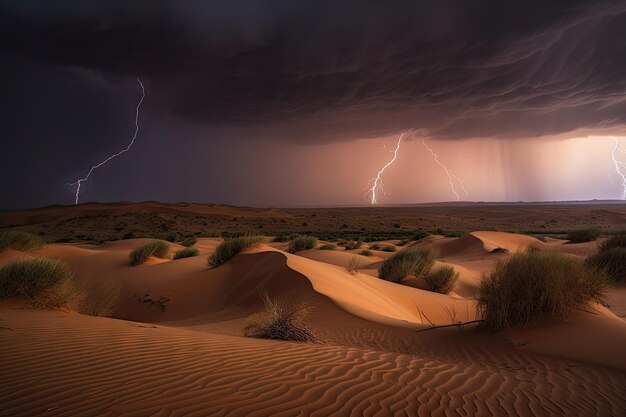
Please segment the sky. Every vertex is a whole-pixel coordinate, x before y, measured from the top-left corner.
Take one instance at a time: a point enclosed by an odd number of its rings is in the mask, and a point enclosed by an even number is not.
[[[284,207],[370,204],[372,180],[389,160],[401,134],[405,133],[395,160],[383,173],[378,203],[389,204],[453,201],[476,201],[542,201],[622,198],[623,184],[613,162],[615,137],[625,136],[621,147],[626,150],[626,2],[613,0],[504,2],[492,0],[392,1],[349,0],[288,2],[271,0],[161,1],[90,1],[0,0],[1,178],[0,211],[75,202],[76,187],[66,185],[86,176],[91,166],[127,147],[135,130],[135,110],[142,93],[136,77],[145,85],[145,99],[140,109],[138,135],[131,149],[98,169],[81,186],[79,201],[155,200]],[[433,149],[452,176],[452,187],[446,171],[436,163],[424,144]],[[626,163],[626,152],[616,152],[616,158]]]

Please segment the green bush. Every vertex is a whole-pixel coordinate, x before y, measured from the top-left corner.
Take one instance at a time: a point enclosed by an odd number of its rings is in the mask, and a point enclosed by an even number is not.
[[[266,242],[266,238],[263,236],[240,236],[226,240],[219,245],[218,245],[213,254],[209,256],[208,261],[209,265],[216,267],[221,265],[229,260],[243,250],[249,247]]]
[[[290,242],[288,252],[293,254],[300,251],[312,249],[316,247],[318,241],[316,237],[310,236],[298,236]]]
[[[195,237],[188,237],[180,242],[181,247],[182,246],[189,247],[193,246],[197,243],[198,239]]]
[[[600,233],[597,229],[584,229],[580,230],[573,231],[568,233],[567,238],[571,243],[579,243],[593,241],[599,237]]]
[[[360,255],[369,257],[374,256],[373,252],[371,250],[365,249],[360,252]]]
[[[596,269],[585,267],[583,262],[561,254],[552,252],[527,251],[515,254],[507,261],[498,261],[493,272],[481,280],[477,306],[478,315],[484,320],[483,327],[491,331],[504,331],[512,328],[523,327],[534,322],[544,316],[560,318],[566,317],[573,309],[590,301],[605,302],[604,294],[607,287],[607,279],[604,273]]]
[[[173,257],[174,260],[184,258],[190,257],[194,257],[199,255],[199,250],[196,248],[191,248],[189,247],[176,251]]]
[[[428,272],[424,277],[427,289],[430,291],[447,294],[454,288],[459,275],[452,267],[446,265],[435,268]]]
[[[76,300],[77,294],[72,281],[73,271],[66,263],[61,260],[42,258],[26,259],[12,261],[0,268],[0,300],[9,299],[23,299],[28,300],[30,307],[49,308],[64,306]]]
[[[148,260],[152,256],[160,258],[165,258],[167,255],[169,250],[170,244],[164,241],[160,240],[156,240],[149,243],[140,246],[136,248],[131,252],[129,256],[131,264],[134,266],[142,264]]]
[[[398,252],[384,261],[379,270],[379,278],[396,283],[400,282],[411,274],[419,277],[428,273],[434,264],[436,256],[434,252],[430,249],[424,248],[420,248],[416,249],[410,248]]]
[[[387,252],[396,252],[397,250],[398,249],[394,246],[390,245],[385,245],[380,248],[380,251]]]
[[[333,251],[337,249],[337,245],[335,244],[324,244],[319,247],[318,250],[329,250]]]
[[[12,249],[20,251],[26,251],[36,249],[42,245],[42,241],[39,237],[23,231],[17,230],[6,230],[0,232],[0,252],[4,250]]]
[[[350,241],[345,244],[345,249],[348,250],[353,250],[360,249],[362,245],[363,242],[362,239],[359,239],[355,241]]]
[[[585,265],[590,268],[602,269],[606,274],[609,280],[614,283],[620,283],[626,281],[626,247],[611,247],[587,258],[585,262]]]
[[[600,251],[604,251],[613,248],[626,248],[626,231],[622,231],[603,242],[600,246]]]

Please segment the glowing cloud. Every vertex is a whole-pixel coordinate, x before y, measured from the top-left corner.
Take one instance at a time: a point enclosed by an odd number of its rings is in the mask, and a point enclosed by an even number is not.
[[[113,159],[125,153],[130,150],[134,143],[139,131],[139,111],[145,97],[145,91],[144,86],[137,76],[137,81],[141,87],[142,95],[136,107],[135,124],[135,130],[130,142],[127,147],[119,152],[108,157],[100,163],[93,165],[85,177],[79,179],[75,182],[67,184],[69,186],[76,186],[75,200],[75,204],[78,204],[79,200],[81,187],[82,183],[88,180],[93,172],[98,168],[104,165]]]

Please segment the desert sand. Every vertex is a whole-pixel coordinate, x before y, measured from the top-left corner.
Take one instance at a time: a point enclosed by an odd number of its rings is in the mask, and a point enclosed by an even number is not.
[[[482,275],[492,269],[496,261],[532,246],[542,251],[557,251],[579,258],[597,250],[598,242],[572,244],[560,239],[539,240],[531,236],[493,231],[474,231],[461,237],[435,236],[426,243],[438,249],[437,264],[453,266],[461,276],[450,295],[426,291],[420,282],[392,283],[376,278],[378,266],[393,253],[373,250],[373,256],[359,256],[359,250],[285,252],[286,243],[268,243],[249,248],[215,269],[207,266],[207,257],[223,239],[201,237],[196,245],[201,256],[175,260],[154,258],[139,267],[129,265],[128,253],[148,239],[129,239],[103,243],[51,243],[31,252],[0,252],[0,266],[20,257],[49,257],[67,260],[77,275],[95,281],[107,275],[119,282],[121,289],[114,317],[91,317],[67,309],[45,310],[24,309],[21,301],[0,301],[0,415],[35,416],[103,415],[108,416],[414,416],[483,416],[506,415],[533,416],[626,416],[626,289],[622,286],[610,290],[610,308],[594,304],[581,308],[565,320],[547,320],[507,334],[489,334],[473,325],[435,329],[431,327],[474,320],[477,290]],[[305,322],[319,339],[314,343],[254,339],[242,336],[246,317],[263,309],[262,292],[274,298],[301,298],[311,306]],[[163,311],[141,301],[147,295],[168,300]],[[267,211],[243,208],[236,216],[266,216]],[[347,270],[354,258],[359,260],[356,272]],[[171,244],[172,253],[183,246]]]

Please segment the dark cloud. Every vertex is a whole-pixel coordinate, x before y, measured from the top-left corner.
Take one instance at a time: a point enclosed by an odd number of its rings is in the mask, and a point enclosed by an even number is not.
[[[623,126],[626,121],[626,5],[620,1],[393,1],[321,1],[309,2],[251,1],[180,2],[92,1],[62,2],[2,1],[2,44],[4,59],[19,58],[39,61],[43,65],[89,69],[110,77],[140,74],[149,81],[163,116],[204,126],[232,128],[231,133],[249,134],[252,127],[257,137],[291,137],[306,141],[324,141],[380,134],[403,129],[426,129],[437,138],[542,136],[581,129],[592,130]]]

